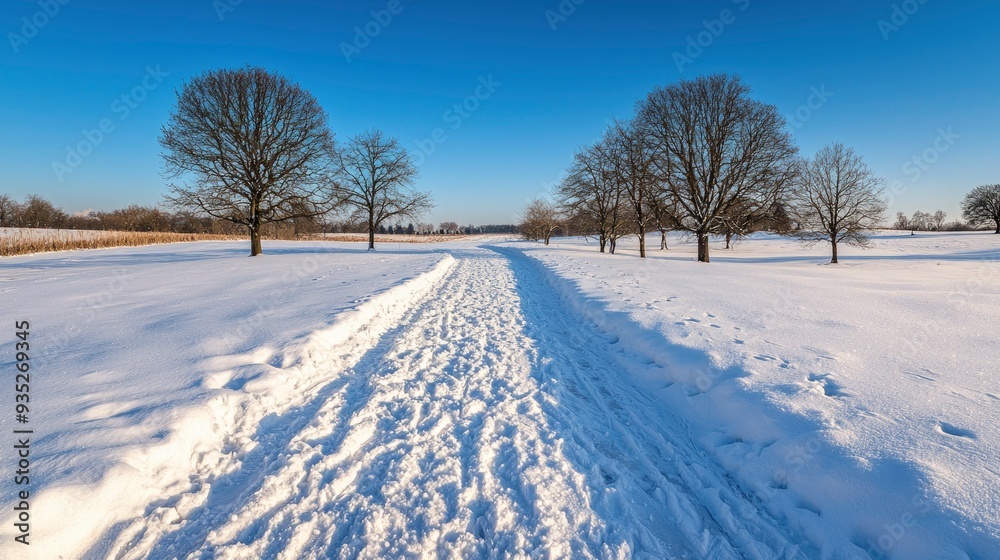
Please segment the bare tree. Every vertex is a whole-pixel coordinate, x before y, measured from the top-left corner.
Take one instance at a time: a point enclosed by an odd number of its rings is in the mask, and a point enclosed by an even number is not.
[[[678,206],[671,196],[668,190],[660,188],[656,193],[656,195],[652,200],[650,209],[653,223],[660,234],[661,239],[660,244],[660,250],[668,250],[667,237],[668,232],[681,229],[676,218],[681,214]]]
[[[624,234],[623,203],[625,196],[622,184],[616,174],[616,168],[620,164],[617,151],[607,141],[607,135],[605,139],[592,146],[581,149],[575,154],[573,163],[558,189],[558,195],[574,226],[586,235],[597,235],[600,251],[604,254],[608,249],[613,255],[617,240]]]
[[[443,222],[440,224],[440,228],[444,233],[449,234],[458,232],[459,226],[456,222],[450,221],[448,222]]]
[[[331,176],[334,144],[326,113],[312,95],[284,77],[259,68],[210,70],[186,83],[178,95],[177,105],[163,129],[159,141],[164,150],[165,172],[169,179],[186,179],[185,184],[171,184],[167,201],[174,207],[199,212],[246,227],[251,237],[251,256],[261,255],[261,229],[264,224],[320,216],[330,211],[337,201]]]
[[[783,202],[778,202],[771,210],[768,216],[761,222],[754,227],[761,231],[768,231],[776,233],[780,235],[786,235],[794,231],[796,227],[791,216],[788,212],[787,205]]]
[[[401,146],[396,138],[386,136],[381,130],[371,129],[353,137],[339,155],[338,175],[344,188],[345,199],[367,228],[369,236],[369,250],[375,250],[375,231],[388,220],[416,219],[433,207],[430,194],[416,191],[413,187],[418,171],[411,155]]]
[[[896,213],[896,221],[893,226],[893,229],[900,230],[906,230],[910,229],[910,223],[909,219],[904,212],[900,211]]]
[[[977,226],[993,222],[996,227],[995,234],[1000,234],[1000,184],[978,186],[966,196],[962,203],[963,217],[972,224]]]
[[[934,225],[934,230],[939,231],[943,229],[945,221],[947,217],[947,213],[941,210],[937,210],[932,217]]]
[[[929,214],[922,211],[916,211],[910,219],[910,226],[911,232],[922,231],[931,230],[933,217]]]
[[[562,218],[558,208],[550,202],[540,199],[535,199],[523,211],[519,230],[526,238],[534,240],[543,240],[545,245],[549,245],[551,238],[562,225]]]
[[[840,243],[865,247],[870,245],[869,231],[884,222],[887,204],[883,197],[884,180],[874,174],[855,152],[842,144],[837,143],[825,147],[818,152],[814,159],[802,161],[798,179],[794,211],[801,228],[795,233],[799,238],[811,242],[827,241],[832,247],[832,263],[838,263],[838,247]]]
[[[13,227],[15,224],[16,218],[19,212],[19,205],[16,201],[5,194],[0,194],[0,227]]]
[[[753,215],[762,214],[782,200],[794,175],[794,157],[797,151],[776,107],[749,98],[750,90],[738,77],[719,74],[687,81],[654,90],[638,107],[639,118],[657,141],[657,159],[667,188],[676,202],[678,211],[675,222],[678,228],[695,233],[698,241],[698,261],[709,262],[709,235],[723,232],[722,219],[738,209]]]
[[[609,142],[613,143],[617,155],[614,159],[616,175],[631,207],[633,224],[639,240],[640,258],[646,258],[645,235],[649,228],[656,225],[657,203],[662,187],[659,180],[654,160],[654,140],[642,127],[632,123],[615,122],[610,129]],[[661,237],[661,245],[665,244],[665,238]]]
[[[17,213],[13,223],[17,226],[28,228],[62,228],[68,220],[68,215],[49,201],[37,195],[30,195],[17,208]]]
[[[734,240],[747,236],[757,230],[757,226],[763,221],[763,207],[758,212],[744,204],[741,203],[732,205],[730,209],[719,218],[719,232],[725,236],[725,249],[733,249]]]

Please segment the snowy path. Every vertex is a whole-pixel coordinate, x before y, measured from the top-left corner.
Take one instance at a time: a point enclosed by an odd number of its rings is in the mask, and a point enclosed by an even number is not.
[[[513,557],[538,554],[555,558],[617,557],[728,558],[805,558],[817,555],[754,505],[692,440],[681,423],[631,383],[620,364],[632,358],[616,349],[615,342],[566,311],[533,263],[513,250],[471,249],[452,253],[457,261],[441,283],[348,372],[330,372],[331,381],[306,405],[263,421],[254,437],[256,444],[236,469],[213,480],[191,481],[196,492],[170,497],[148,509],[162,513],[140,521],[143,534],[117,547],[122,558],[260,558]],[[178,515],[161,515],[171,507]]]

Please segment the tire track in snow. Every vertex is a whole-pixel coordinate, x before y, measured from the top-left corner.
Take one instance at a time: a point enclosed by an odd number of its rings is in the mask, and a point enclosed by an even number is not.
[[[226,477],[228,488],[213,488],[203,506],[146,549],[152,558],[256,558],[543,557],[799,558],[799,550],[726,479],[725,473],[681,435],[687,432],[631,384],[615,360],[621,359],[597,331],[570,315],[533,265],[514,252],[478,249],[456,252],[456,263],[443,282],[348,373],[323,389],[310,403],[262,426],[263,439],[237,472]]]
[[[599,505],[606,517],[618,516],[638,520],[648,532],[637,532],[636,538],[673,536],[670,542],[685,541],[693,558],[809,558],[817,553],[788,535],[780,522],[767,515],[762,506],[744,493],[726,472],[694,442],[686,425],[638,389],[626,374],[628,370],[658,366],[614,348],[618,341],[567,311],[537,262],[512,249],[497,249],[509,259],[517,274],[529,334],[540,350],[539,369],[549,376],[548,383],[542,382],[543,393],[553,396],[549,415],[565,430],[573,434],[579,453],[574,457],[582,469],[593,473],[592,488],[599,488],[600,478],[618,487],[619,492],[607,495],[607,503]],[[672,552],[670,557],[690,557]]]

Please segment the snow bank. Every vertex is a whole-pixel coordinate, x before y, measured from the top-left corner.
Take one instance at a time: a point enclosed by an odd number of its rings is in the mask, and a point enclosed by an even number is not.
[[[1,317],[32,322],[32,414],[31,546],[13,545],[13,479],[0,480],[0,551],[22,558],[105,558],[127,551],[133,544],[158,536],[118,521],[139,517],[170,524],[201,507],[214,479],[235,469],[256,444],[253,434],[272,417],[298,405],[346,369],[444,276],[453,261],[446,253],[418,249],[371,253],[334,243],[268,243],[265,258],[247,260],[245,244],[213,242],[9,258],[0,261]],[[4,448],[11,448],[11,414],[0,415]],[[182,495],[176,502],[164,497]]]
[[[877,248],[869,252],[847,251],[841,266],[828,266],[823,246],[808,249],[781,237],[759,236],[730,251],[716,250],[711,266],[694,263],[692,247],[671,238],[672,250],[639,260],[633,243],[625,243],[618,256],[600,255],[592,243],[561,240],[549,248],[523,243],[514,245],[532,258],[566,302],[635,359],[622,362],[647,390],[684,421],[690,433],[738,482],[753,502],[807,537],[824,558],[983,559],[996,557],[1000,544],[1000,380],[994,349],[1000,347],[1000,262],[999,239],[989,234],[880,235]],[[645,361],[650,367],[629,367]]]

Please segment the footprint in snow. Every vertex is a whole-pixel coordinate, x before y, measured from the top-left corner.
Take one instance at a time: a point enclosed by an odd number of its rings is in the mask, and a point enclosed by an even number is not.
[[[605,485],[611,486],[615,481],[616,483],[617,477],[601,468],[601,472]]]
[[[842,387],[827,374],[811,374],[808,378],[809,381],[821,384],[824,392],[824,395],[828,397],[835,398],[849,397],[851,395],[844,391]]]
[[[943,422],[938,422],[938,430],[943,433],[950,436],[974,440],[978,439],[977,434],[973,431],[957,427],[953,425]]]

